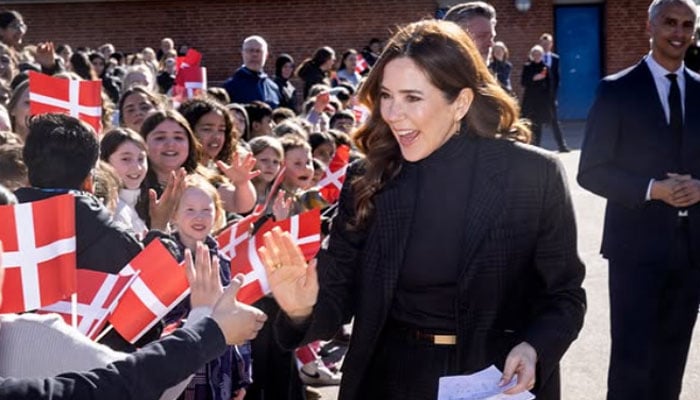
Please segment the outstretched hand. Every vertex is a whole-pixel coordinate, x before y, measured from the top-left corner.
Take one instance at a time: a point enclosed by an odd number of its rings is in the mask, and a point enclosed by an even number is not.
[[[220,160],[216,162],[217,166],[228,179],[236,186],[247,182],[259,175],[262,172],[258,170],[253,171],[256,161],[252,154],[247,154],[242,160],[238,153],[234,152],[231,161],[231,165],[229,165]]]
[[[236,296],[244,280],[244,274],[237,274],[232,280],[229,286],[219,298],[215,305],[211,316],[218,324],[225,338],[226,343],[230,345],[239,345],[247,341],[255,338],[267,319],[267,315],[263,312],[255,307],[238,302]]]
[[[43,68],[49,68],[53,67],[55,63],[56,55],[54,46],[53,42],[49,41],[50,42],[44,42],[37,44],[36,48],[36,52],[35,59]]]
[[[156,193],[153,189],[149,189],[149,213],[151,220],[151,228],[166,231],[168,223],[171,219],[185,187],[185,180],[186,172],[184,168],[179,169],[170,173],[166,187],[160,198],[158,198]]]
[[[258,249],[262,260],[265,265],[269,284],[276,301],[292,320],[302,320],[311,315],[314,306],[318,297],[319,287],[315,261],[307,264],[299,247],[294,243],[289,233],[275,227],[273,230],[264,234],[265,245]]]
[[[537,355],[536,351],[528,342],[522,342],[511,350],[506,359],[503,374],[500,385],[503,386],[510,382],[515,374],[517,377],[517,384],[503,393],[510,395],[533,389],[535,384]]]
[[[189,249],[185,249],[185,263],[187,279],[190,285],[191,292],[190,297],[191,306],[193,309],[200,306],[213,307],[221,296],[223,292],[219,270],[220,269],[218,257],[210,257],[209,247],[197,241],[195,262],[193,260],[192,253]]]

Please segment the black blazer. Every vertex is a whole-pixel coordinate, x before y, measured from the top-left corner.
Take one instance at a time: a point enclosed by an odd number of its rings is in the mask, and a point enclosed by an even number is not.
[[[461,369],[466,373],[475,371],[494,363],[502,368],[506,356],[513,346],[523,341],[530,343],[538,353],[537,385],[535,389],[539,399],[555,399],[559,397],[558,362],[582,326],[585,307],[585,294],[581,286],[584,268],[577,254],[574,213],[561,166],[555,158],[532,147],[503,140],[470,138],[471,171],[472,197],[467,207],[466,239],[463,254],[463,269],[458,282],[457,348]],[[354,316],[353,338],[344,362],[340,396],[343,400],[368,398],[371,389],[362,383],[392,305],[414,213],[416,183],[400,174],[375,197],[375,216],[367,231],[349,231],[344,224],[354,215],[351,185],[344,186],[327,246],[319,255],[318,271],[321,290],[312,316],[303,326],[295,326],[282,314],[275,323],[279,341],[284,347],[294,348],[303,342],[331,337],[341,325]]]
[[[522,116],[527,118],[538,124],[551,121],[552,105],[551,103],[552,99],[551,74],[543,61],[538,63],[529,60],[523,67],[521,77],[521,83],[524,89],[521,108],[522,108]],[[541,73],[546,67],[547,71],[545,78],[540,80],[533,80],[534,76]]]
[[[685,118],[682,149],[677,151],[651,72],[643,59],[639,64],[604,79],[600,83],[595,101],[588,116],[579,168],[578,179],[581,186],[607,199],[607,204],[601,253],[607,258],[636,262],[665,263],[670,251],[678,217],[676,209],[660,201],[644,201],[650,179],[665,179],[667,172],[682,172],[690,174],[696,179],[700,178],[700,112],[700,75],[685,69]],[[691,249],[700,257],[700,206],[694,205],[689,210]]]

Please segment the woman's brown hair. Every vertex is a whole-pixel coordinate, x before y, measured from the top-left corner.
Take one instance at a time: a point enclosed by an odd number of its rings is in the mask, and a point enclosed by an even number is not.
[[[357,228],[366,226],[374,211],[373,197],[392,179],[396,177],[400,171],[403,160],[399,147],[389,127],[381,117],[379,97],[382,91],[382,83],[385,66],[392,60],[403,57],[410,58],[426,75],[432,84],[442,92],[449,104],[455,101],[462,90],[467,87],[474,92],[474,98],[469,110],[461,122],[459,133],[493,139],[508,139],[529,142],[530,131],[519,118],[519,109],[515,100],[502,89],[488,69],[471,39],[457,24],[448,21],[425,20],[400,27],[390,40],[359,91],[360,101],[372,111],[367,121],[356,131],[353,139],[359,150],[366,155],[363,174],[351,182],[355,198],[355,220],[350,222],[350,227]]]

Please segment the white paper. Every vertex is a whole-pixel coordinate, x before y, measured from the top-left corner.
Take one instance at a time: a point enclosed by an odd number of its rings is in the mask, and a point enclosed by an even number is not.
[[[514,377],[510,383],[504,386],[498,385],[503,373],[493,365],[485,369],[469,375],[447,376],[440,378],[439,383],[438,396],[437,400],[528,400],[535,399],[534,395],[528,391],[513,395],[507,395],[502,392],[516,385],[518,379]]]

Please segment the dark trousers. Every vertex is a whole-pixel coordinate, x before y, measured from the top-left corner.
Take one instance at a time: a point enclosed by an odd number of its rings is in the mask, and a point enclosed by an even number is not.
[[[551,102],[551,113],[550,111],[551,118],[550,123],[555,140],[560,150],[561,150],[567,147],[566,142],[564,139],[563,135],[558,118],[558,103],[555,97]]]
[[[539,121],[532,121],[532,143],[537,146],[540,146],[542,131],[542,126],[545,124],[550,124],[552,129],[553,135],[559,150],[563,150],[567,148],[567,145],[562,132],[558,118],[558,108],[556,100],[551,101],[550,107],[549,120]]]
[[[268,322],[263,327],[251,344],[253,382],[247,389],[246,400],[302,400],[306,398],[304,388],[298,373],[295,356],[293,351],[282,349],[277,343],[274,337],[272,324]],[[280,309],[273,297],[264,297],[252,305],[263,311],[269,316],[276,316]]]
[[[610,260],[609,279],[612,344],[610,363],[608,374],[608,400],[643,399],[677,399],[679,395],[691,337],[698,312],[700,296],[700,267],[697,260],[691,260],[689,248],[687,227],[679,223],[670,260],[666,265],[629,263],[619,260]]]
[[[409,338],[399,329],[389,328],[384,330],[381,341],[377,346],[377,351],[374,355],[363,384],[364,392],[360,394],[360,398],[368,400],[433,400],[437,398],[439,377],[446,375],[459,375],[456,345],[437,345]]]

